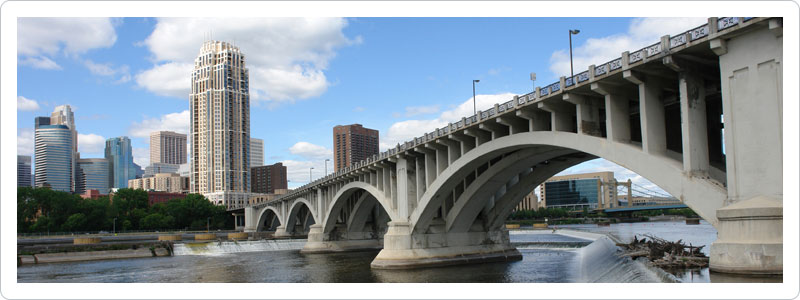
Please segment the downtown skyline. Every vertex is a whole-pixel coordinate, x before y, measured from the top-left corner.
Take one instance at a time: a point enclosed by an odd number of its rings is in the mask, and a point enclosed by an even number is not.
[[[477,107],[482,109],[533,89],[527,73],[537,72],[536,86],[544,86],[569,73],[567,29],[580,28],[582,33],[572,37],[576,74],[590,64],[604,62],[622,52],[650,44],[664,34],[672,34],[705,21],[701,19],[627,18],[409,18],[244,19],[244,25],[234,28],[223,20],[125,18],[117,19],[20,19],[18,49],[18,155],[31,155],[33,116],[57,105],[71,104],[79,130],[79,151],[83,157],[101,157],[104,139],[123,135],[131,137],[135,162],[143,167],[149,165],[149,133],[165,129],[188,134],[189,123],[188,104],[191,68],[183,74],[182,66],[193,60],[202,41],[210,38],[234,42],[247,53],[251,72],[251,137],[264,139],[265,164],[283,162],[288,168],[289,189],[307,183],[310,166],[316,179],[322,176],[324,160],[332,158],[331,128],[336,125],[360,123],[380,131],[381,151],[471,113],[472,103],[471,79],[480,79],[477,89]],[[621,180],[632,178],[636,184],[653,187],[651,183],[604,160],[596,160],[568,169],[565,173],[586,172],[611,168]],[[62,36],[27,34],[55,22],[65,22],[76,30]],[[537,43],[528,37],[530,31],[543,32],[542,39],[554,42]],[[91,37],[79,34],[90,28],[96,33]],[[271,41],[281,42],[285,47],[269,47]],[[272,30],[258,29],[268,24]]]

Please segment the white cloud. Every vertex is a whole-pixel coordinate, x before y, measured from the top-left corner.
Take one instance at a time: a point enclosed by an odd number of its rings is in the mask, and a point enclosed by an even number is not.
[[[33,128],[19,128],[17,138],[17,155],[25,155],[32,156],[34,152],[34,148],[35,132]]]
[[[158,95],[185,99],[189,98],[191,79],[191,73],[194,65],[187,63],[183,63],[171,62],[158,65],[148,70],[141,72],[135,76],[137,85],[146,89]]]
[[[332,158],[332,150],[319,145],[312,144],[307,142],[298,142],[289,148],[290,154],[298,155],[304,158],[312,160],[321,160],[328,159]]]
[[[26,98],[22,96],[18,96],[17,101],[17,109],[23,111],[34,111],[39,110],[40,106],[36,100]]]
[[[293,160],[282,160],[283,165],[287,167],[287,176],[289,188],[295,188],[300,186],[309,182],[309,171],[311,171],[312,178],[315,180],[321,178],[324,174],[326,166],[324,160],[301,161]],[[328,161],[327,168],[328,174],[333,173],[333,164]],[[315,169],[310,169],[312,167]]]
[[[362,112],[366,110],[366,108],[359,106],[356,107],[352,110],[355,112]]]
[[[599,65],[619,57],[623,51],[635,51],[658,42],[662,36],[679,34],[689,29],[707,22],[707,18],[637,18],[631,21],[628,32],[599,38],[588,38],[582,45],[578,45],[573,48],[573,62],[575,75],[582,72],[592,64]],[[550,70],[556,77],[565,76],[569,77],[570,67],[569,48],[553,52],[550,59]],[[580,34],[572,39],[580,39]],[[585,34],[590,28],[581,33]]]
[[[103,153],[105,145],[105,138],[99,135],[95,134],[84,134],[78,133],[78,151],[82,153],[93,154]]]
[[[394,147],[399,143],[409,141],[415,137],[421,136],[427,132],[431,132],[437,128],[443,127],[449,123],[461,120],[461,118],[473,115],[473,99],[470,98],[452,109],[441,113],[436,119],[408,120],[394,123],[389,128],[387,133],[381,137],[380,142],[381,151]],[[485,110],[493,106],[497,103],[503,103],[513,99],[516,94],[510,93],[490,95],[476,95],[477,101],[475,105],[478,110]]]
[[[189,132],[190,114],[188,110],[164,115],[158,118],[145,119],[141,122],[134,122],[129,130],[129,134],[134,137],[149,138],[151,132],[160,131],[172,131],[186,134]]]
[[[416,106],[406,107],[405,110],[405,117],[411,117],[419,115],[424,115],[437,113],[439,111],[440,107],[439,105],[432,105],[428,106]]]
[[[108,18],[43,18],[39,17],[29,18],[18,18],[17,53],[21,64],[44,69],[61,69],[52,59],[54,55],[61,54],[75,56],[96,48],[107,48],[113,45],[117,38],[112,20]]]
[[[133,157],[134,163],[135,163],[144,169],[146,167],[150,165],[150,153],[149,148],[139,148],[134,147],[132,150]]]
[[[245,53],[247,66],[250,70],[250,88],[251,98],[256,105],[260,101],[280,103],[315,97],[324,93],[329,84],[324,72],[339,47],[359,43],[361,38],[349,39],[341,32],[348,22],[342,18],[237,18],[234,23],[230,19],[208,18],[160,18],[151,35],[143,42],[150,50],[156,63],[153,69],[142,72],[135,77],[138,85],[158,94],[186,99],[190,91],[190,75],[195,57],[209,32],[213,32],[213,39],[234,42]]]
[[[119,79],[114,82],[117,83],[123,83],[129,81],[131,77],[130,74],[129,67],[126,65],[122,65],[118,67],[114,67],[111,63],[96,63],[88,59],[84,60],[84,64],[90,71],[94,75],[109,77],[120,75]]]
[[[31,66],[35,68],[49,70],[61,70],[62,68],[55,62],[49,58],[44,56],[39,56],[37,57],[27,57],[19,62],[21,66],[22,65],[26,65]]]

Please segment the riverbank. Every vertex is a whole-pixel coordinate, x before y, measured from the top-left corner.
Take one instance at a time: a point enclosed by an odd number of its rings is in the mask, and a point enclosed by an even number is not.
[[[84,235],[53,237],[44,239],[18,239],[17,244],[17,266],[34,264],[102,260],[173,256],[174,243],[209,243],[213,242],[261,239],[273,238],[270,233],[213,232],[212,233],[194,233],[160,234],[156,233],[121,236],[100,236]]]

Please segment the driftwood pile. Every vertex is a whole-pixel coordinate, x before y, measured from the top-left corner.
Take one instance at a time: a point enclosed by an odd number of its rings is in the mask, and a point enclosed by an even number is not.
[[[621,256],[635,258],[642,257],[646,257],[656,266],[662,268],[696,268],[708,266],[708,257],[700,251],[704,246],[699,246],[685,245],[680,239],[676,242],[672,242],[649,235],[645,235],[640,241],[635,235],[633,241],[629,244],[617,244],[626,252]]]

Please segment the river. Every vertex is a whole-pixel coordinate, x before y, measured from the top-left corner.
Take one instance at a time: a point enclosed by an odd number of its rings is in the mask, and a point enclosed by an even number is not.
[[[650,234],[668,240],[681,240],[694,245],[707,245],[703,250],[707,253],[710,243],[716,239],[716,230],[704,220],[700,225],[687,225],[682,221],[672,221],[613,224],[607,227],[586,224],[558,226],[563,234],[546,231],[516,230],[511,232],[511,239],[523,256],[522,261],[478,264],[409,270],[372,270],[369,265],[379,251],[371,251],[325,254],[300,254],[299,249],[303,246],[304,240],[288,240],[209,243],[175,245],[175,256],[101,261],[24,265],[16,269],[18,282],[213,282],[221,283],[258,282],[264,283],[279,282],[337,283],[342,282],[360,283],[379,282],[484,282],[507,283],[540,282],[544,283],[581,282],[780,282],[780,278],[763,278],[731,276],[709,272],[707,268],[688,271],[673,271],[671,275],[648,267],[641,263],[619,258],[614,254],[616,248],[611,240],[604,237],[594,242],[575,234],[568,234],[573,230],[610,234],[623,241],[629,241],[635,236]]]

